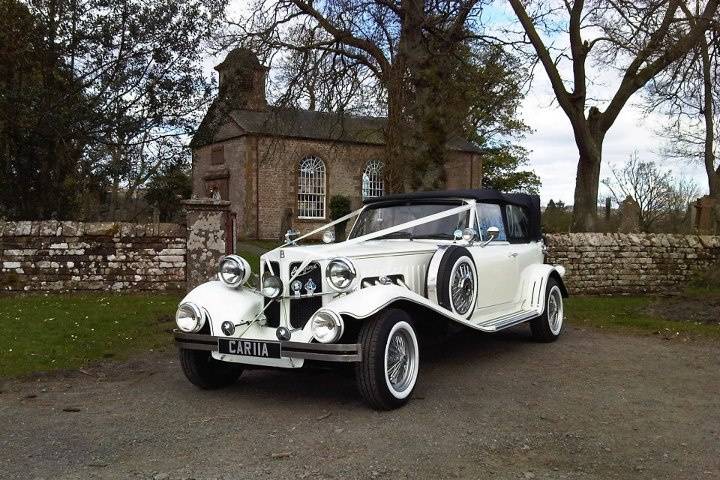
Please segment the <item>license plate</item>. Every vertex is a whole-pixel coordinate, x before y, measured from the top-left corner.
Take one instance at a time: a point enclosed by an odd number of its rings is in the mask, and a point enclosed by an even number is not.
[[[280,357],[280,346],[279,342],[251,340],[238,339],[220,338],[218,341],[218,351],[222,354],[226,354],[279,359]]]

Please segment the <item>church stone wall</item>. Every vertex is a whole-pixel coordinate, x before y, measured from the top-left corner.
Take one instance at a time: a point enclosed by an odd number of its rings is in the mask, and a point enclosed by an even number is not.
[[[39,291],[94,290],[131,291],[144,290],[179,290],[185,288],[186,229],[182,225],[170,224],[89,223],[58,221],[21,221],[17,222],[0,222],[0,291]]]
[[[361,192],[362,174],[367,162],[382,155],[382,147],[369,145],[351,144],[294,139],[279,139],[266,137],[259,139],[258,145],[260,176],[259,200],[260,212],[260,238],[280,238],[284,233],[282,222],[288,212],[292,210],[292,227],[307,232],[329,221],[329,201],[333,195],[343,195],[350,198],[352,208],[359,208],[362,203]],[[297,219],[297,187],[300,162],[308,156],[316,156],[324,161],[326,169],[326,219],[322,220]]]
[[[675,235],[671,234],[628,234],[576,233],[572,234],[549,234],[544,237],[548,248],[546,263],[563,265],[567,270],[565,281],[571,294],[638,294],[642,293],[669,294],[682,290],[693,276],[720,265],[720,236]]]
[[[259,238],[280,238],[285,232],[283,219],[287,216],[288,211],[292,211],[292,227],[306,232],[330,221],[329,216],[329,201],[333,195],[343,195],[350,198],[352,209],[359,208],[362,204],[362,175],[368,161],[382,157],[384,150],[382,146],[280,138],[261,137],[258,141],[259,171],[260,188],[259,193],[260,216],[259,229]],[[307,156],[317,156],[325,162],[326,170],[326,219],[321,220],[298,219],[297,214],[297,188],[299,163]],[[481,162],[477,156],[471,172],[470,162],[471,154],[460,152],[451,152],[447,167],[447,188],[468,188],[479,185],[482,173],[480,166]],[[251,211],[246,213],[245,218],[255,218],[255,213]],[[255,202],[248,203],[249,209],[255,209]],[[476,183],[470,184],[471,174]],[[255,231],[252,227],[247,231]]]

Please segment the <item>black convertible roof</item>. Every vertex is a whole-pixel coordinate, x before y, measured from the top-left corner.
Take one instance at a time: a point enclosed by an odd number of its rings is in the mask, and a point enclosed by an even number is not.
[[[533,240],[541,240],[540,200],[538,195],[534,195],[522,193],[503,193],[493,189],[460,189],[458,190],[426,191],[395,194],[364,199],[364,203],[367,205],[385,202],[398,202],[418,200],[447,199],[473,199],[479,202],[517,205],[527,209],[530,223],[530,235]]]

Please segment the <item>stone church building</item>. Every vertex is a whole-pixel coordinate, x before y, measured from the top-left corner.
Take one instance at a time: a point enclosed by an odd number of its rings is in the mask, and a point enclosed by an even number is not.
[[[237,238],[280,238],[289,226],[305,232],[329,221],[329,200],[334,194],[350,197],[353,208],[360,207],[363,197],[383,195],[384,191],[383,166],[382,162],[384,118],[354,116],[306,110],[280,108],[268,105],[265,94],[267,68],[261,65],[253,53],[245,49],[232,50],[216,69],[219,73],[219,94],[210,107],[191,143],[193,158],[192,172],[193,194],[195,198],[212,197],[230,201],[235,220]],[[446,166],[447,188],[479,187],[483,175],[479,149],[464,139],[456,138],[448,143],[449,154]]]

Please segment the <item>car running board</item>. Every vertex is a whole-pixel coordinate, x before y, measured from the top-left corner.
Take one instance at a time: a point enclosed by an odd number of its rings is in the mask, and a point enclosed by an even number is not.
[[[477,329],[488,332],[494,332],[517,325],[530,320],[538,316],[538,312],[535,310],[523,310],[509,314],[481,323],[472,325]]]

